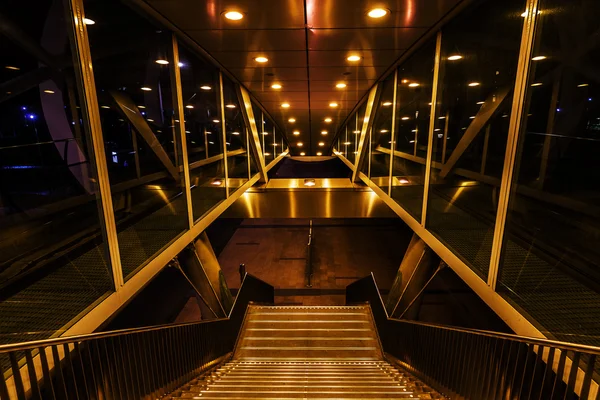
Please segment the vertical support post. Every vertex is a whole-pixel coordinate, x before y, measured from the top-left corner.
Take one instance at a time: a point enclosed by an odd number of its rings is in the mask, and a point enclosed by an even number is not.
[[[558,99],[560,91],[561,76],[562,70],[559,71],[554,78],[552,94],[547,124],[546,133],[544,139],[539,176],[538,181],[539,189],[543,190],[544,185],[547,172],[548,161],[551,147],[552,137],[551,135],[554,131],[554,129]]]
[[[431,101],[430,118],[428,137],[428,143],[425,170],[423,201],[422,208],[421,225],[425,227],[428,205],[428,198],[431,176],[433,145],[433,140],[435,127],[437,103],[437,99],[439,84],[439,80],[441,60],[441,55],[442,33],[440,29],[437,34],[434,67],[434,71],[432,93]]]
[[[131,134],[132,140],[132,145],[134,149],[134,159],[136,171],[136,175],[137,179],[141,179],[141,171],[139,155],[139,148],[137,140],[137,134],[135,130],[131,128],[131,125],[129,125],[129,130]]]
[[[390,154],[389,176],[388,185],[388,196],[391,197],[391,193],[393,177],[393,161],[395,156],[396,130],[396,119],[397,99],[398,77],[398,68],[396,68],[394,74],[394,84],[392,106],[393,106],[392,113],[391,137]]]
[[[97,193],[102,233],[103,238],[108,250],[108,257],[111,267],[116,292],[123,286],[124,282],[117,233],[104,145],[100,115],[91,56],[86,25],[83,22],[85,15],[83,5],[83,0],[69,0],[68,5],[72,14],[71,25],[74,33],[72,46],[75,69],[79,83],[78,87],[80,92],[81,105],[87,116],[84,120],[85,130],[90,134],[90,158],[98,179],[98,193]]]
[[[252,178],[251,173],[252,175],[251,167],[251,163],[250,158],[251,154],[250,149],[250,143],[249,139],[250,131],[247,127],[246,129],[246,149],[248,177],[249,181]]]
[[[372,149],[372,145],[373,131],[372,126],[371,129],[369,131],[369,151],[367,155],[368,159],[368,163],[367,174],[368,178],[371,179],[371,169]]]
[[[205,159],[208,159],[209,157],[209,146],[208,136],[208,132],[205,127],[204,132],[204,136],[205,154]]]
[[[373,125],[374,113],[376,109],[375,104],[378,98],[380,84],[378,82],[371,90],[367,100],[364,119],[363,121],[362,128],[356,154],[352,179],[352,182],[356,182],[365,157],[365,146],[367,139],[367,134]]]
[[[261,176],[260,181],[262,183],[268,183],[268,178],[264,154],[261,147],[260,139],[251,101],[249,94],[245,88],[238,86],[238,92],[242,105],[242,113],[247,127],[252,137],[248,151],[252,153],[248,156],[253,156],[257,164],[257,168]],[[274,134],[273,136],[274,140],[273,143],[276,144]]]
[[[539,0],[528,0],[525,15],[515,84],[504,164],[497,211],[488,277],[488,285],[496,291],[502,247],[504,241],[505,227],[513,179],[518,144],[521,125],[523,121],[523,116],[528,85],[529,73],[534,44],[535,30],[539,18],[538,14]]]
[[[223,76],[222,71],[219,70],[219,103],[221,119],[222,129],[223,158],[224,166],[225,178],[226,198],[230,197],[229,196],[229,183],[228,168],[227,155],[226,130],[226,123],[225,110],[224,97]]]
[[[418,136],[419,130],[418,132],[418,127],[417,125],[414,131],[414,139],[413,150],[413,154],[416,158],[417,155],[418,143]]]
[[[444,123],[444,130],[442,148],[442,166],[446,161],[447,143],[449,127],[449,120],[450,116],[449,111],[447,111],[445,116]]]
[[[482,156],[482,160],[480,168],[480,173],[481,175],[485,175],[485,171],[486,167],[488,150],[489,144],[489,139],[491,128],[489,124],[486,128],[484,139],[483,149]]]
[[[185,126],[185,120],[182,89],[181,82],[181,74],[179,64],[179,57],[178,42],[175,34],[173,32],[172,37],[172,53],[171,84],[174,89],[173,96],[173,103],[176,108],[178,117],[180,122],[174,126],[174,139],[178,137],[181,144],[181,152],[183,171],[183,190],[186,198],[189,229],[193,227],[194,223],[193,212],[193,208],[191,196],[191,187],[187,145],[187,140]],[[175,151],[177,163],[177,141],[174,141]],[[179,135],[176,134],[179,129]]]

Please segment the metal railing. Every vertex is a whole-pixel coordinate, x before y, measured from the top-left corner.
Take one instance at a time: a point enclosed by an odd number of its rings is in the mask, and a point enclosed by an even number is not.
[[[467,329],[389,318],[386,311],[373,275],[370,275],[346,287],[346,304],[369,302],[384,350],[400,364],[425,382],[451,398],[472,399],[600,399],[598,387],[600,364],[600,348],[563,342],[479,330]]]
[[[174,390],[212,367],[233,350],[249,302],[273,303],[275,288],[247,273],[228,318],[201,322],[140,328],[54,339],[10,345],[0,346],[0,366],[7,366],[0,381],[0,399],[154,399]]]

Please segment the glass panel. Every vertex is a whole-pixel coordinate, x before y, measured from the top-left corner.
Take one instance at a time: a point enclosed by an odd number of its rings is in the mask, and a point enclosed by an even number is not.
[[[235,85],[228,77],[223,76],[223,93],[225,105],[226,129],[226,140],[228,171],[230,193],[242,185],[249,180],[249,171],[247,145],[247,134],[242,111],[242,106],[237,94]]]
[[[398,80],[396,110],[396,127],[395,146],[396,152],[393,162],[391,195],[394,199],[419,222],[422,218],[422,207],[430,122],[433,79],[433,72],[435,57],[435,38],[425,45],[401,66],[398,71]]]
[[[180,67],[185,117],[185,124],[188,149],[193,217],[197,220],[219,203],[226,198],[224,163],[223,158],[222,125],[220,120],[219,105],[219,74],[216,68],[186,49],[180,46]]]
[[[188,227],[187,206],[183,188],[183,177],[178,123],[180,117],[174,113],[171,74],[171,34],[152,24],[119,1],[108,0],[100,2],[85,1],[87,15],[97,22],[88,29],[99,103],[101,107],[101,119],[106,151],[123,272],[127,280],[142,265],[153,257]],[[129,179],[133,170],[136,174],[134,180]]]
[[[597,17],[600,13],[600,3],[592,1],[572,2],[545,0],[542,4],[530,75],[528,99],[521,130],[500,270],[498,290],[503,292],[523,308],[546,329],[559,339],[594,345],[600,345],[600,286],[600,250],[598,246],[600,227],[600,157],[600,79],[588,68],[600,61],[600,44],[593,39],[598,31]]]
[[[344,144],[346,157],[353,165],[355,162],[355,157],[358,152],[358,148],[360,140],[360,135],[362,130],[366,108],[366,101],[359,109],[351,119],[347,126],[347,140]]]
[[[0,2],[0,13],[3,17],[3,32],[19,32],[11,38],[0,32],[0,49],[4,61],[0,66],[0,193],[0,322],[0,344],[42,339],[62,333],[66,325],[75,322],[78,315],[113,288],[112,276],[98,213],[98,181],[90,152],[90,138],[83,122],[86,117],[82,109],[76,80],[78,65],[71,52],[72,33],[62,2],[39,0],[32,7],[13,0]],[[32,55],[30,43],[40,47],[37,56]]]
[[[382,83],[380,99],[374,116],[372,135],[370,178],[376,185],[380,187],[387,193],[389,186],[390,162],[392,143],[392,123],[393,105],[394,83],[394,75],[393,73]]]
[[[433,158],[427,220],[427,227],[454,251],[483,278],[487,279],[497,207],[497,194],[500,180],[481,173],[480,167],[485,157],[489,170],[484,173],[499,174],[504,159],[513,90],[522,33],[524,0],[508,0],[501,2],[486,2],[460,16],[443,30],[440,79],[433,152]]]

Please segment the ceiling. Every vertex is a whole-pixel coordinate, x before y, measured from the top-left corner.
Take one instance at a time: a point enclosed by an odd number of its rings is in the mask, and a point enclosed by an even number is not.
[[[263,105],[284,131],[291,146],[291,153],[313,155],[329,146],[339,126],[363,95],[403,52],[456,5],[460,0],[193,0],[145,0],[153,7],[206,50],[245,85]],[[366,13],[377,6],[389,10],[387,15],[378,19],[370,18]],[[238,21],[229,20],[222,14],[232,10],[241,12],[245,17]],[[346,59],[352,53],[362,57],[359,62],[351,62]],[[254,60],[259,56],[268,57],[268,62],[261,64]],[[270,88],[273,83],[280,83],[283,87],[278,90]],[[335,88],[340,81],[348,85],[343,89]],[[291,105],[286,110],[280,106],[285,102]],[[330,102],[336,102],[338,107],[330,107]],[[287,121],[292,117],[296,119],[295,124]],[[323,121],[328,117],[333,120],[329,123]],[[297,130],[301,135],[292,135]]]

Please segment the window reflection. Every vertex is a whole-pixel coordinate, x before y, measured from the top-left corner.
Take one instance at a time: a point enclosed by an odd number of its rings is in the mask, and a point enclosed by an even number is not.
[[[171,33],[151,23],[118,1],[108,0],[101,3],[89,0],[85,2],[87,14],[97,22],[88,30],[104,138],[123,272],[126,279],[188,227],[186,199],[183,193],[183,175],[179,129],[180,116],[175,113],[172,74],[172,60]],[[134,173],[135,180],[129,180]]]
[[[230,193],[242,185],[249,180],[249,166],[247,132],[242,112],[242,104],[239,99],[236,86],[229,78],[223,76],[223,93],[225,108],[226,131],[225,133],[226,141],[229,184]]]
[[[392,136],[393,99],[394,95],[394,74],[391,74],[386,80],[381,83],[381,95],[377,104],[374,105],[374,117],[370,140],[371,146],[370,179],[378,186],[387,192],[389,188],[390,162],[393,147]]]
[[[522,32],[524,1],[512,0],[500,2],[487,2],[467,12],[443,29],[438,102],[435,118],[432,165],[427,220],[427,227],[452,249],[483,278],[487,279],[496,214],[498,191],[504,158],[513,92]]]
[[[600,175],[600,95],[600,81],[596,73],[592,73],[600,53],[600,47],[593,38],[597,31],[597,17],[600,13],[600,3],[591,1],[573,3],[554,0],[541,1],[540,23],[537,30],[530,73],[526,107],[521,128],[499,277],[499,290],[524,307],[559,339],[596,345],[600,343],[598,306],[600,299],[598,292],[600,253],[597,246],[600,229],[598,202]]]
[[[57,333],[89,306],[113,289],[112,275],[103,238],[97,203],[98,190],[85,113],[81,106],[76,78],[78,65],[71,52],[72,34],[62,2],[38,0],[33,7],[24,7],[22,2],[7,0],[0,2],[0,13],[3,17],[0,49],[3,61],[0,67],[0,213],[0,333],[0,344],[48,338]],[[39,46],[34,57],[30,46]]]

